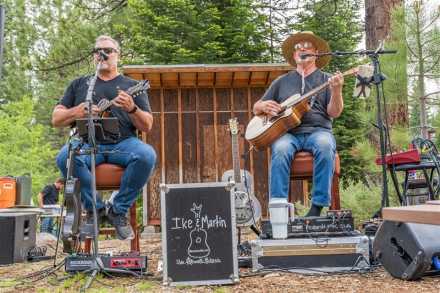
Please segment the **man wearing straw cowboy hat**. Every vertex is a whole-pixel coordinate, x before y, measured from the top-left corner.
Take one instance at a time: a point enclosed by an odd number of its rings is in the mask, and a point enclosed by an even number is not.
[[[287,203],[291,162],[296,152],[301,150],[310,151],[314,157],[312,205],[306,216],[319,216],[323,207],[329,206],[330,199],[331,181],[333,176],[336,147],[335,139],[332,133],[332,120],[340,115],[343,109],[342,87],[344,80],[341,73],[332,76],[320,70],[330,62],[330,56],[301,56],[305,54],[313,54],[331,51],[328,43],[311,32],[304,31],[291,35],[282,43],[282,51],[286,61],[292,65],[295,69],[275,79],[267,90],[261,99],[254,104],[253,111],[255,115],[265,114],[269,116],[275,116],[281,109],[280,103],[294,94],[304,94],[329,80],[329,87],[323,91],[311,98],[311,110],[304,114],[301,124],[297,127],[292,129],[273,143],[271,147],[270,194],[270,203]]]

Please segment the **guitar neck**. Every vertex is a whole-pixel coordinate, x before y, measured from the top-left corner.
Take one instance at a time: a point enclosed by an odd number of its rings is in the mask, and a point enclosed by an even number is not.
[[[233,161],[234,179],[235,183],[241,183],[240,164],[239,148],[238,139],[238,134],[232,134],[232,157]]]
[[[326,82],[315,88],[310,91],[299,98],[298,99],[282,108],[282,112],[283,111],[288,108],[293,106],[293,105],[303,101],[306,100],[308,100],[315,95],[319,93],[325,89],[329,86],[329,81],[326,81]],[[350,69],[342,73],[343,76],[349,75],[354,73],[358,71],[357,67]]]
[[[114,99],[110,100],[106,99],[104,99],[99,102],[103,101],[102,102],[102,104],[98,103],[98,106],[100,110],[100,112],[103,112],[107,110],[110,106],[115,105]],[[140,92],[140,90],[133,87],[131,88],[130,88],[126,91],[128,95],[133,96],[134,96],[138,93],[136,92]]]
[[[329,80],[321,85],[315,88],[309,92],[305,94],[301,97],[301,100],[307,100],[311,98],[313,96],[317,94],[326,89],[329,85]]]

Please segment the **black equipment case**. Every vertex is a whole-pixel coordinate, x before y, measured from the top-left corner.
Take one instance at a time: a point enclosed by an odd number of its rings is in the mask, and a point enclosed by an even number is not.
[[[322,237],[296,238],[281,240],[264,240],[260,239],[251,241],[252,253],[252,267],[253,271],[265,269],[282,269],[303,272],[331,272],[366,269],[369,269],[369,240],[367,236],[361,235],[356,236],[344,237]]]

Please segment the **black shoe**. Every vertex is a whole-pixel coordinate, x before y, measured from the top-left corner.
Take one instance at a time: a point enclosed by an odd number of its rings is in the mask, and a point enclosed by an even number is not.
[[[81,226],[80,229],[81,235],[82,233],[84,237],[93,237],[94,233],[93,211],[87,211],[86,217],[84,222]],[[97,211],[97,216],[98,230],[100,226],[105,220],[106,218],[106,212],[105,208],[102,208]]]
[[[98,228],[106,219],[106,209],[104,208],[100,208],[102,209],[97,210],[97,216]],[[93,211],[87,211],[86,219],[86,223],[88,224],[92,224],[93,226]]]
[[[111,224],[114,226],[116,233],[117,238],[121,240],[132,239],[134,238],[134,233],[132,228],[125,214],[118,214],[114,213],[113,208],[110,208],[107,216]]]
[[[306,217],[313,217],[320,216],[321,212],[321,211],[323,208],[322,206],[318,206],[314,204],[313,203],[309,211],[308,212],[305,216]]]

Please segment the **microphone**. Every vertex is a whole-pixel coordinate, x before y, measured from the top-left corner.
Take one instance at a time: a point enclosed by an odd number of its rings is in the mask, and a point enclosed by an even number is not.
[[[105,61],[108,60],[109,56],[109,55],[104,52],[103,50],[100,50],[99,49],[98,54],[100,58],[100,59]]]
[[[304,60],[309,57],[313,56],[317,56],[315,54],[307,53],[302,53],[299,55],[300,59]]]

